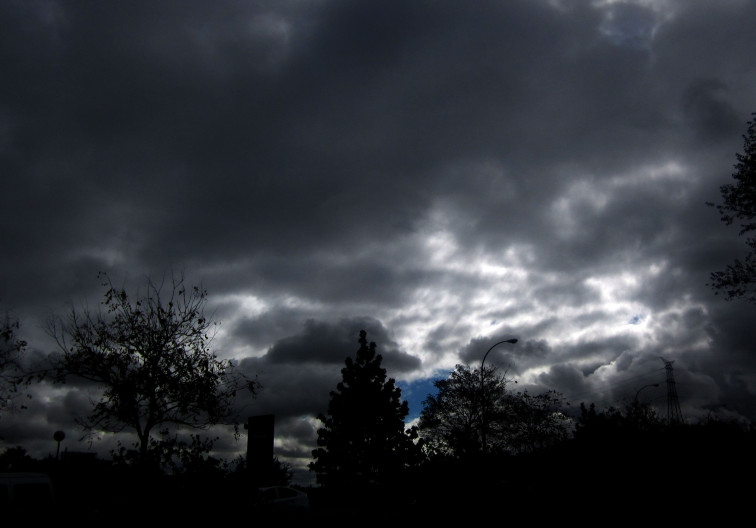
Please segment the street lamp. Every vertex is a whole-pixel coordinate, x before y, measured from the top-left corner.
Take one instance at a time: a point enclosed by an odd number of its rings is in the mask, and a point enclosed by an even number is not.
[[[651,387],[659,387],[659,383],[654,383],[652,384],[648,384],[643,386],[637,390],[632,404],[627,411],[627,417],[632,420],[634,426],[638,428],[645,428],[650,417],[652,418],[650,406],[640,404],[639,400],[639,396],[642,390]]]
[[[484,373],[483,369],[485,361],[489,353],[497,346],[504,343],[514,344],[518,341],[515,337],[507,340],[500,341],[491,346],[485,353],[481,362],[480,377],[481,411],[482,427],[481,434],[482,448],[484,452],[487,450],[486,431],[487,427],[486,418],[486,400],[484,397]]]
[[[65,434],[63,431],[59,430],[54,433],[53,437],[54,439],[57,443],[56,460],[59,460],[60,443],[65,439]]]
[[[491,346],[488,350],[484,355],[481,364],[481,372],[482,374],[482,369],[487,356],[491,351],[492,349],[501,344],[506,343],[515,344],[519,340],[515,338],[511,338],[513,339],[510,339],[498,342]]]
[[[644,386],[639,389],[638,390],[635,395],[634,401],[637,405],[639,395],[642,390],[649,387],[657,387],[660,385],[657,383],[653,383],[655,384],[649,384]]]

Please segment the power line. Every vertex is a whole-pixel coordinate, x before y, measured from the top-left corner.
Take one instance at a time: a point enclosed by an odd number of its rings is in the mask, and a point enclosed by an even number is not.
[[[638,385],[649,382],[649,374],[641,374],[617,381],[609,381],[608,385],[602,389],[594,389],[573,393],[566,395],[570,401],[576,401],[590,399],[589,397],[594,397],[593,399],[600,401],[617,401],[617,392],[621,392],[623,389],[628,390],[628,396],[634,393]]]

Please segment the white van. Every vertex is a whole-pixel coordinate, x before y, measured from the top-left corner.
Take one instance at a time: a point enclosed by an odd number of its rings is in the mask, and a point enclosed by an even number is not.
[[[41,473],[17,473],[0,473],[0,511],[14,510],[43,511],[54,504],[54,492],[52,482],[48,475]]]

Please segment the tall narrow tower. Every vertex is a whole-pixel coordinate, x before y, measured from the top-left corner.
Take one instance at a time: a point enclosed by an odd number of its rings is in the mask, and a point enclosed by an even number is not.
[[[660,359],[664,362],[666,371],[667,399],[667,420],[670,425],[683,423],[682,413],[680,407],[674,378],[672,365],[675,361],[669,361],[660,356]]]

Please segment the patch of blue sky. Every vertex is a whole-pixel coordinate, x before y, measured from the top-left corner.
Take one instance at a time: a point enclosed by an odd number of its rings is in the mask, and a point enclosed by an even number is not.
[[[418,379],[410,382],[404,381],[397,381],[396,384],[401,390],[401,397],[408,402],[409,409],[409,413],[405,420],[408,423],[419,417],[423,407],[423,401],[430,395],[436,396],[437,390],[433,383],[437,380],[446,378],[449,372],[440,372],[436,375],[429,378]]]
[[[643,314],[637,314],[632,317],[628,322],[628,323],[632,325],[636,325],[640,324],[645,320],[646,316]]]

